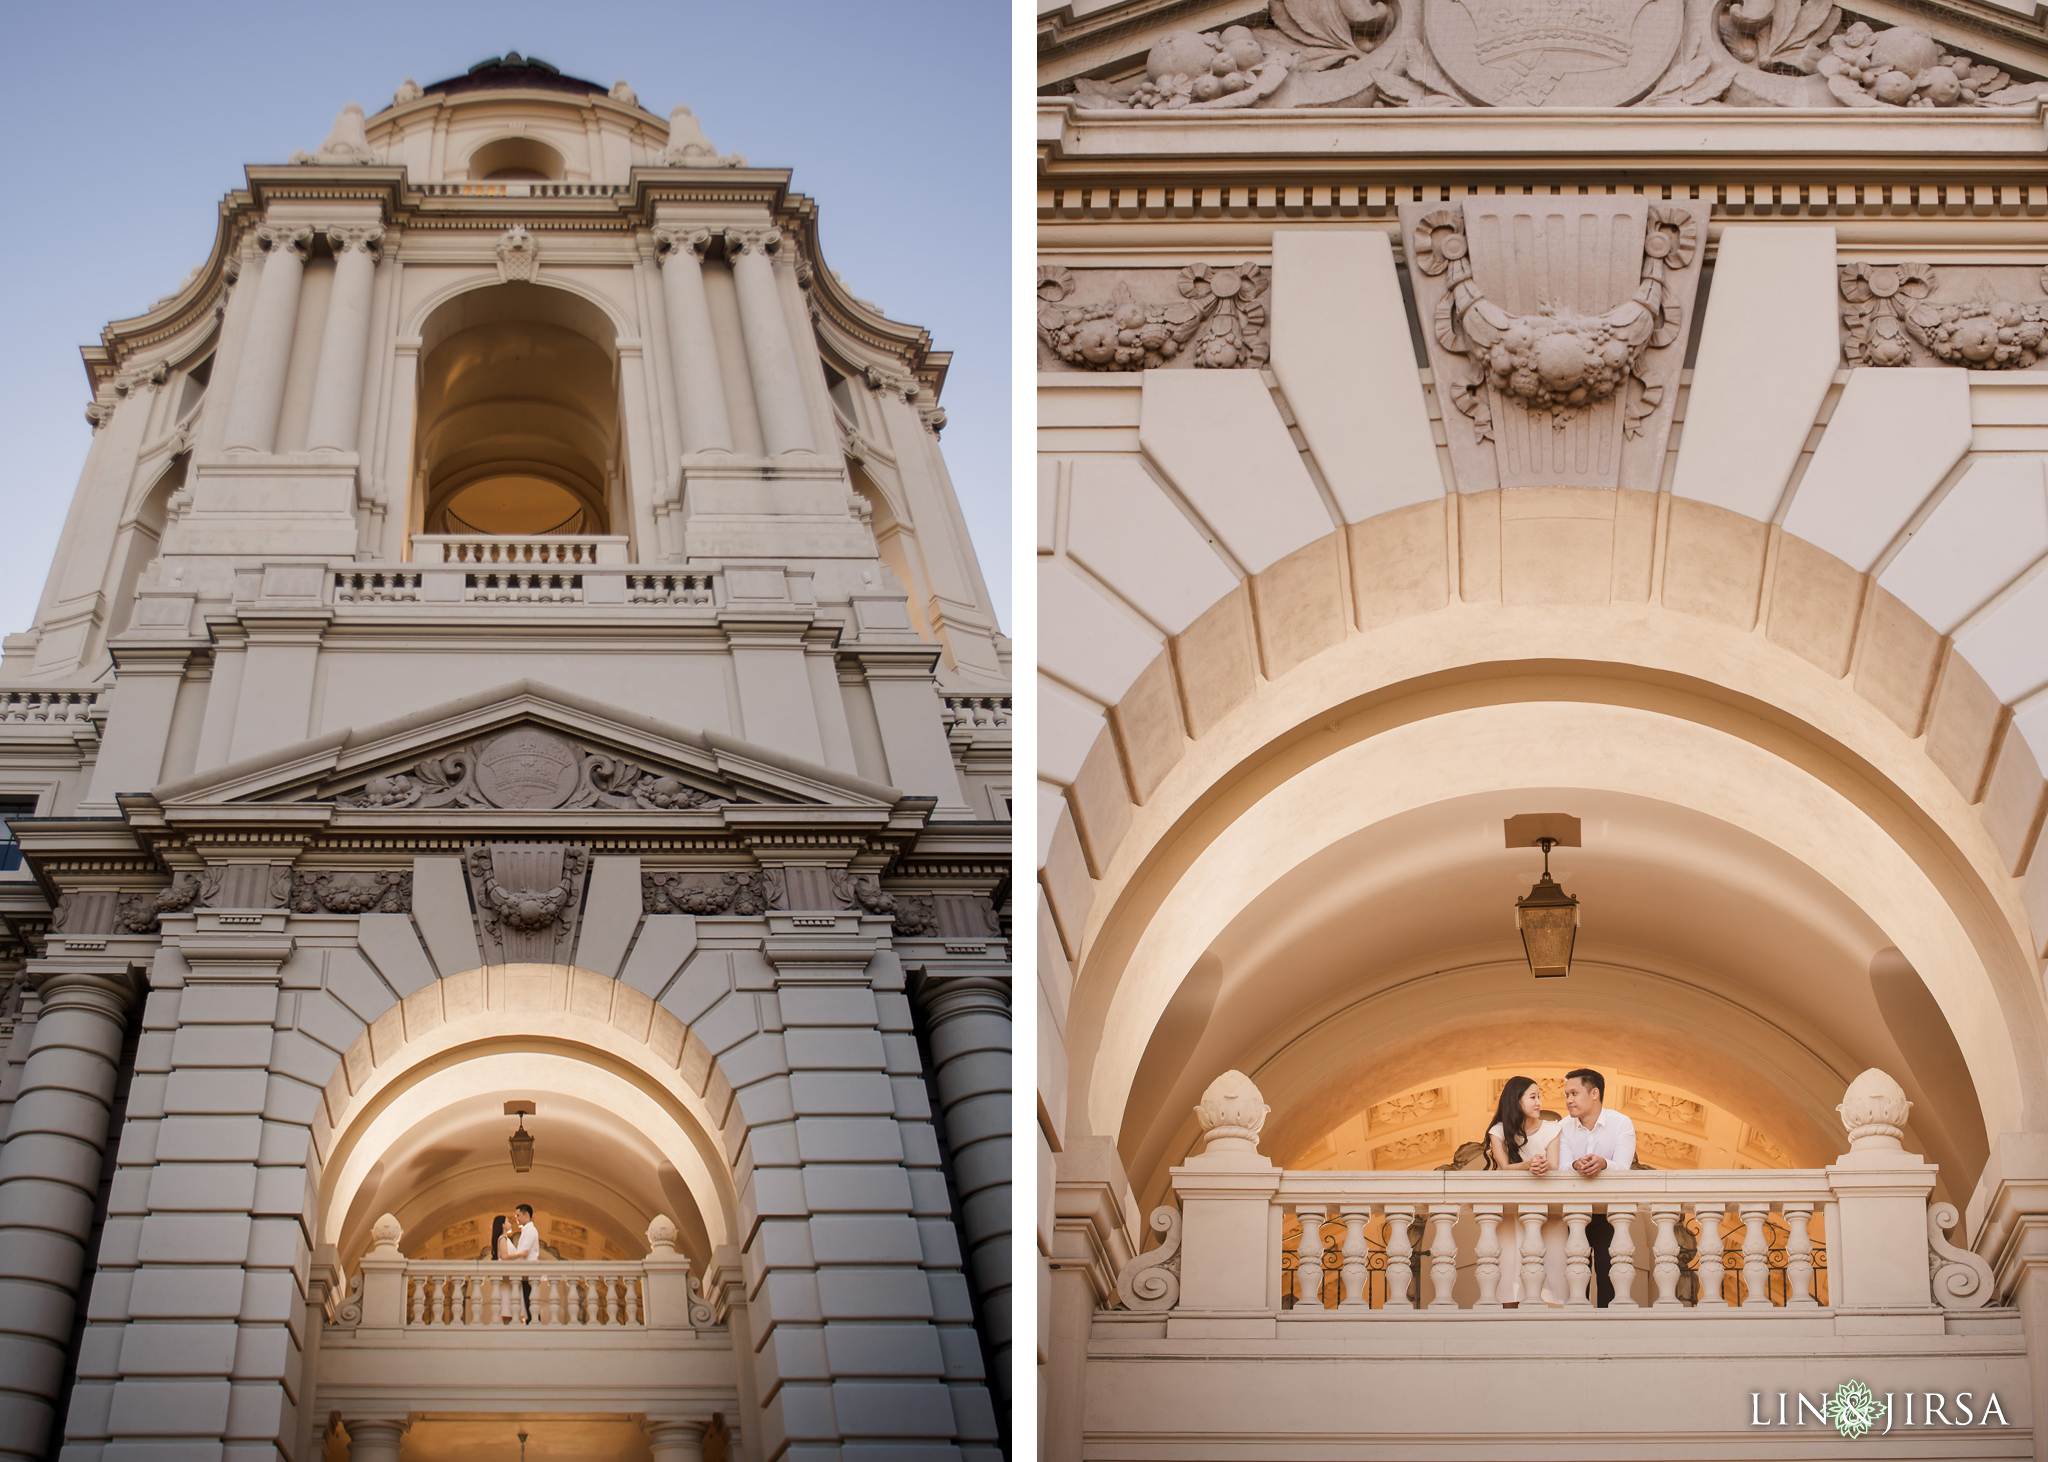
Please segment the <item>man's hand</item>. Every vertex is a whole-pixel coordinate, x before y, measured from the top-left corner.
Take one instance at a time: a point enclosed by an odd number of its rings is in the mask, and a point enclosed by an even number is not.
[[[1589,1155],[1578,1160],[1572,1165],[1582,1176],[1590,1178],[1598,1175],[1608,1167],[1606,1159],[1597,1155]]]

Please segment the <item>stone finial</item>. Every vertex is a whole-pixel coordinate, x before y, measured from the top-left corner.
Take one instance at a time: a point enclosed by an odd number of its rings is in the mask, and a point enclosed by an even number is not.
[[[1239,1071],[1229,1070],[1214,1080],[1206,1090],[1195,1111],[1206,1141],[1203,1152],[1233,1151],[1256,1152],[1259,1135],[1270,1109],[1251,1080]]]
[[[743,167],[746,161],[739,154],[719,155],[688,106],[678,105],[672,109],[669,124],[669,142],[661,160],[664,165],[686,167]]]
[[[640,105],[636,90],[623,78],[613,84],[608,93],[610,99],[623,105],[634,107]]]
[[[393,106],[402,106],[420,99],[424,93],[419,84],[413,78],[406,78],[394,94]]]
[[[1869,1068],[1851,1082],[1843,1100],[1836,1109],[1847,1129],[1852,1151],[1897,1151],[1902,1149],[1902,1131],[1912,1105],[1897,1082],[1886,1073],[1876,1068]]]
[[[364,112],[358,103],[351,101],[340,112],[328,137],[315,154],[294,153],[290,160],[294,164],[344,165],[368,164],[374,161],[366,135]]]
[[[648,1224],[645,1236],[654,1254],[671,1254],[675,1252],[675,1243],[678,1231],[675,1223],[665,1215],[657,1214]]]
[[[393,1214],[385,1213],[376,1220],[371,1231],[374,1242],[373,1252],[388,1255],[396,1255],[403,1232],[402,1226]]]

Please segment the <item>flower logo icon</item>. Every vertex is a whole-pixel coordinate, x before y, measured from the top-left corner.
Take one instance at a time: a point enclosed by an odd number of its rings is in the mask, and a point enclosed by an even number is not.
[[[1842,1437],[1857,1440],[1868,1433],[1881,1414],[1875,1394],[1868,1385],[1858,1380],[1849,1380],[1842,1383],[1826,1403],[1826,1416]]]

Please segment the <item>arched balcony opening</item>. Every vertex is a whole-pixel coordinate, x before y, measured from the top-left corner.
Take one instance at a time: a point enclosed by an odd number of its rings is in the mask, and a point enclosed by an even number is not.
[[[414,557],[437,562],[447,549],[443,539],[588,540],[605,537],[630,518],[624,508],[616,338],[612,325],[598,308],[565,291],[514,283],[461,294],[433,313],[423,330],[413,512]]]
[[[487,142],[470,155],[467,174],[472,181],[560,181],[566,177],[566,162],[557,149],[531,137],[506,137]]]

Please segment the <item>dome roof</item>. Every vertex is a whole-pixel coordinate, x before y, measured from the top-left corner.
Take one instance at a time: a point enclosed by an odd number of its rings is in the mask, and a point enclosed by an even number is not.
[[[524,56],[513,50],[501,56],[490,57],[471,66],[466,73],[424,86],[423,93],[457,94],[499,89],[532,89],[563,92],[576,95],[607,94],[609,88],[562,74],[555,66],[538,58]]]

